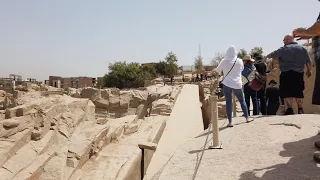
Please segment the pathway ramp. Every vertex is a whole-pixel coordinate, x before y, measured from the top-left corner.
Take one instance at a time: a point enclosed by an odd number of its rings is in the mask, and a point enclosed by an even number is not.
[[[201,108],[201,104],[199,100],[199,89],[198,85],[185,84],[183,87],[176,101],[175,105],[167,122],[166,127],[158,144],[157,149],[153,156],[144,178],[144,180],[149,180],[153,179],[157,176],[157,172],[161,172],[161,170],[166,164],[170,159],[178,147],[200,134],[203,130],[203,125]]]

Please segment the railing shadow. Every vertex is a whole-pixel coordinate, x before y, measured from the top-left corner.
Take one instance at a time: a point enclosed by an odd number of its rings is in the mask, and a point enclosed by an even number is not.
[[[194,180],[196,178],[200,165],[202,161],[203,156],[206,149],[206,147],[209,141],[209,137],[210,133],[207,133],[207,135],[203,146],[201,150],[192,152],[191,150],[189,153],[190,154],[198,153],[196,154],[197,156],[197,158],[195,167],[194,172],[192,178],[192,180]],[[212,126],[209,126],[208,131],[209,132],[213,132],[209,130],[212,128],[210,127]],[[200,157],[199,158],[199,153],[201,153]],[[211,137],[210,141],[212,139]]]

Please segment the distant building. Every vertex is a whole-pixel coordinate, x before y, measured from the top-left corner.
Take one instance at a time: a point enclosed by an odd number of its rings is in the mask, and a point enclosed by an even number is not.
[[[196,70],[195,66],[193,65],[189,66],[180,66],[179,69],[181,73],[192,72]]]
[[[49,86],[50,85],[49,80],[44,80],[44,84]]]
[[[20,75],[13,74],[9,74],[9,78],[16,81],[22,81],[22,76]]]
[[[94,87],[96,86],[96,78],[88,77],[65,77],[53,76],[49,76],[49,80],[46,82],[44,83],[48,83],[51,86],[59,88],[70,88],[68,87],[75,88]]]
[[[25,84],[23,83],[28,83],[39,84],[42,82],[38,82],[35,78],[28,78],[25,80],[23,80],[21,75],[13,74],[9,74],[9,77],[0,77],[0,90],[4,90],[5,91],[8,93],[13,93],[14,90],[16,86],[21,85]]]
[[[214,68],[214,66],[208,66],[210,65],[206,66],[203,66],[204,70],[207,71],[212,71]]]

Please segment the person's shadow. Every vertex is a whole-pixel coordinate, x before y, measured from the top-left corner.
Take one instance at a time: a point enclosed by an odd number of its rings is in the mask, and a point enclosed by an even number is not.
[[[314,142],[320,140],[320,135],[314,136],[309,138],[298,141],[287,143],[283,145],[284,150],[279,153],[280,156],[285,157],[292,157],[287,163],[279,164],[264,168],[260,169],[255,169],[242,173],[239,180],[300,180],[320,180],[320,167],[317,167],[317,164],[313,160],[313,153],[317,150],[314,146]],[[258,173],[263,175],[259,177]]]

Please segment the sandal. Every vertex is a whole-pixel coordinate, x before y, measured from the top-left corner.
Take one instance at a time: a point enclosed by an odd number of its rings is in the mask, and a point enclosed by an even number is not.
[[[233,127],[233,125],[232,124],[228,124],[227,127]]]

